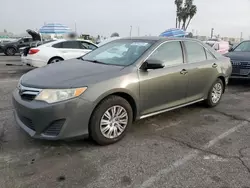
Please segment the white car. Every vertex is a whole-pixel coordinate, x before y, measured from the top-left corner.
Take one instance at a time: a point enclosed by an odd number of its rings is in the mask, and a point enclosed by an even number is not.
[[[97,48],[95,44],[88,41],[75,39],[73,40],[60,39],[55,41],[44,44],[34,48],[30,48],[28,52],[22,54],[21,59],[22,64],[31,66],[36,67],[42,67],[56,62],[65,60],[70,59],[77,58]]]

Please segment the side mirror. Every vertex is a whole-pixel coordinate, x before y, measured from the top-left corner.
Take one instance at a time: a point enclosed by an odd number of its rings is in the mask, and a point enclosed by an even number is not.
[[[231,52],[233,51],[233,47],[230,47],[228,51]]]
[[[24,43],[25,42],[21,40],[19,43],[20,44]]]
[[[152,69],[159,69],[164,68],[164,65],[162,61],[153,59],[149,59],[145,61],[141,67],[141,69],[145,70]]]

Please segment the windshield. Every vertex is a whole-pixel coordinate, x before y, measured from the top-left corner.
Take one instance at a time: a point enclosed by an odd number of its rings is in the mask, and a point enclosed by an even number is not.
[[[125,66],[132,64],[140,57],[145,53],[145,51],[149,49],[155,41],[149,40],[129,40],[123,39],[125,40],[119,40],[113,41],[102,46],[91,52],[87,54],[82,57],[83,60],[106,64],[110,65],[114,65]]]
[[[250,42],[243,42],[237,46],[234,50],[234,51],[245,52],[249,52],[250,50]]]

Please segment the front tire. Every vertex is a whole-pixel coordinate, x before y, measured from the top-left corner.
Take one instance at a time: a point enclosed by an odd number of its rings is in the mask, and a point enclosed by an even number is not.
[[[206,101],[205,102],[208,107],[214,107],[218,105],[220,103],[222,96],[224,88],[224,85],[221,79],[218,78],[213,84],[208,94],[208,97]]]
[[[89,132],[90,136],[94,141],[100,145],[105,145],[112,144],[118,141],[124,137],[127,131],[131,125],[132,123],[133,116],[133,112],[131,107],[127,100],[121,97],[117,96],[110,96],[102,101],[97,107],[94,111],[91,118],[89,128]]]

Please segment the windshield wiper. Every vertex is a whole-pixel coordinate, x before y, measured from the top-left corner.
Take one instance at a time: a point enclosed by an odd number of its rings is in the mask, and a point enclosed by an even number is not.
[[[106,63],[96,60],[92,60],[84,59],[82,58],[83,61],[93,62],[93,63],[106,64]]]

